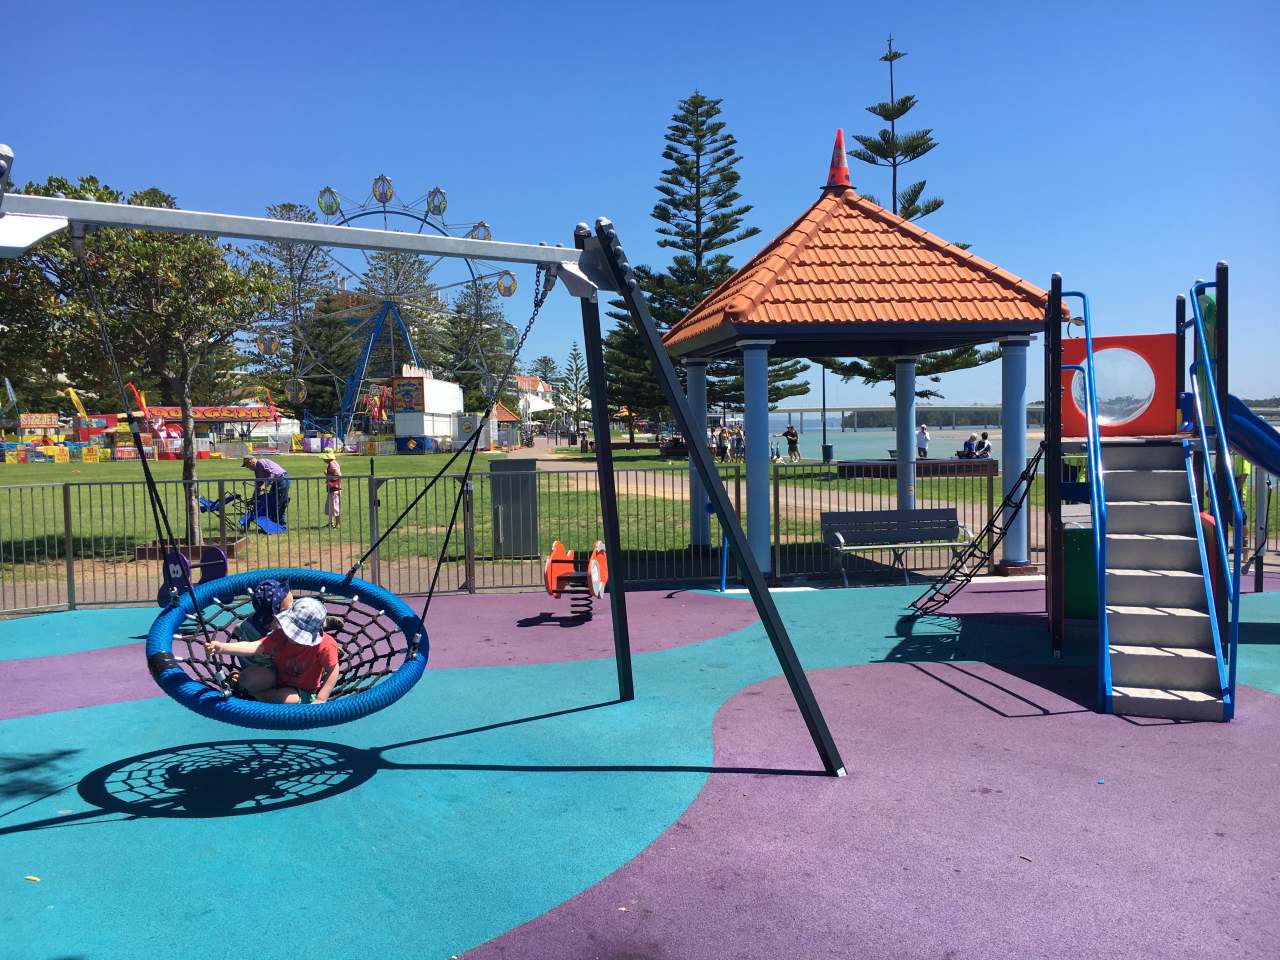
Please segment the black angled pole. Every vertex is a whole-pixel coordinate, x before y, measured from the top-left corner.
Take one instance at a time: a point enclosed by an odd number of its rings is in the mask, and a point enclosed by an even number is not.
[[[590,389],[597,473],[606,552],[609,563],[609,589],[620,701],[634,700],[634,686],[625,595],[624,560],[622,553],[611,440],[609,429],[607,386],[604,367],[598,297],[580,297],[583,324],[584,344]],[[588,225],[580,224],[575,229],[575,246],[581,251],[591,235]]]
[[[787,681],[827,773],[836,776],[845,776],[844,764],[756,561],[706,445],[691,441],[689,445],[692,460],[721,525],[738,559],[739,567]],[[605,263],[635,322],[655,368],[678,425],[685,437],[694,438],[693,418],[672,364],[638,287],[638,283],[621,247],[614,227],[607,219],[599,218],[596,227],[596,235]]]
[[[1049,621],[1052,656],[1057,660],[1062,656],[1065,620],[1065,558],[1061,487],[1063,471],[1062,436],[1062,411],[1063,393],[1062,370],[1062,334],[1063,314],[1061,274],[1054,273],[1052,277],[1049,297],[1046,309],[1044,398],[1045,402],[1045,501],[1047,560],[1046,600]]]

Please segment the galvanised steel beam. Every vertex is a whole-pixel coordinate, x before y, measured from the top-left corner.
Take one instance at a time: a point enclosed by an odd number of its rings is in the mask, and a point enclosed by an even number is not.
[[[582,253],[574,248],[432,235],[174,209],[7,193],[0,197],[0,215],[12,214],[61,219],[82,225],[197,234],[247,240],[305,243],[320,246],[408,252],[417,254],[535,265],[580,265]],[[589,277],[599,287],[597,276]]]

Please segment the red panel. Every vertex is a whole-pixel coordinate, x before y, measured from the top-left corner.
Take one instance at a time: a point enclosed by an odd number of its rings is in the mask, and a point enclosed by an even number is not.
[[[1142,357],[1154,372],[1155,386],[1152,401],[1144,412],[1126,423],[1100,426],[1101,436],[1161,436],[1176,433],[1178,424],[1176,406],[1175,368],[1176,362],[1176,339],[1174,334],[1152,334],[1094,338],[1095,365],[1103,350],[1122,347]],[[1062,411],[1062,433],[1064,437],[1083,437],[1087,434],[1084,412],[1077,406],[1072,393],[1072,385],[1075,371],[1063,370],[1062,375],[1063,396]],[[1083,364],[1085,356],[1085,339],[1081,337],[1063,340],[1063,364]],[[1099,371],[1099,380],[1105,375]]]

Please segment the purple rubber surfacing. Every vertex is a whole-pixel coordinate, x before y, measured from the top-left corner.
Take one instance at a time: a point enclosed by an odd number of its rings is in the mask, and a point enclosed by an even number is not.
[[[557,601],[544,594],[488,594],[480,596],[443,596],[435,598],[426,622],[431,640],[429,669],[535,664],[612,657],[614,652],[609,598],[595,601],[594,616],[585,622],[571,617],[568,599]],[[142,643],[54,656],[9,660],[0,665],[0,720],[49,712],[163,696],[147,671]],[[646,591],[627,595],[633,654],[638,654],[701,641],[735,631],[756,621],[754,606],[739,600],[687,591]],[[421,611],[422,598],[408,598],[410,605]]]
[[[811,673],[817,698],[852,769],[847,779],[715,772],[684,816],[630,863],[573,900],[469,953],[466,958],[636,958],[710,960],[729,958],[1036,958],[1070,960],[1081,958],[1271,958],[1280,945],[1280,761],[1280,697],[1245,688],[1242,718],[1229,725],[1137,722],[1094,713],[1077,703],[989,665],[880,664]],[[811,768],[813,748],[780,677],[739,692],[717,715],[715,764],[720,767]]]

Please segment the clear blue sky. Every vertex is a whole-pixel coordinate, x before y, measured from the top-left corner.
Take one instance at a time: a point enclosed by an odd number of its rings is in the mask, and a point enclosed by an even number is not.
[[[441,184],[449,193],[451,219],[489,221],[497,238],[570,243],[573,223],[606,214],[618,224],[633,262],[662,262],[650,218],[665,126],[678,99],[695,89],[724,100],[725,119],[741,145],[742,190],[762,235],[735,252],[739,263],[808,207],[824,179],[834,129],[873,132],[866,104],[886,98],[884,65],[877,61],[890,31],[909,56],[899,64],[899,90],[920,97],[911,121],[932,128],[941,146],[910,169],[947,203],[923,225],[1043,287],[1054,270],[1093,297],[1099,334],[1169,330],[1174,296],[1224,258],[1233,265],[1233,391],[1246,396],[1280,393],[1280,335],[1273,309],[1280,264],[1276,158],[1280,153],[1279,14],[1276,2],[876,3],[405,3],[123,3],[99,3],[18,4],[5,12],[6,94],[0,117],[0,140],[14,146],[17,181],[93,173],[120,189],[162,186],[187,207],[253,214],[282,199],[310,202],[324,183],[358,196],[383,171],[407,194]],[[562,294],[552,299],[528,349],[561,357],[581,331],[575,303]],[[955,402],[999,399],[998,365],[946,377],[942,389]],[[835,386],[832,400],[888,403],[887,387]],[[884,197],[887,173],[854,164],[854,184]],[[508,310],[519,321],[527,299]]]

